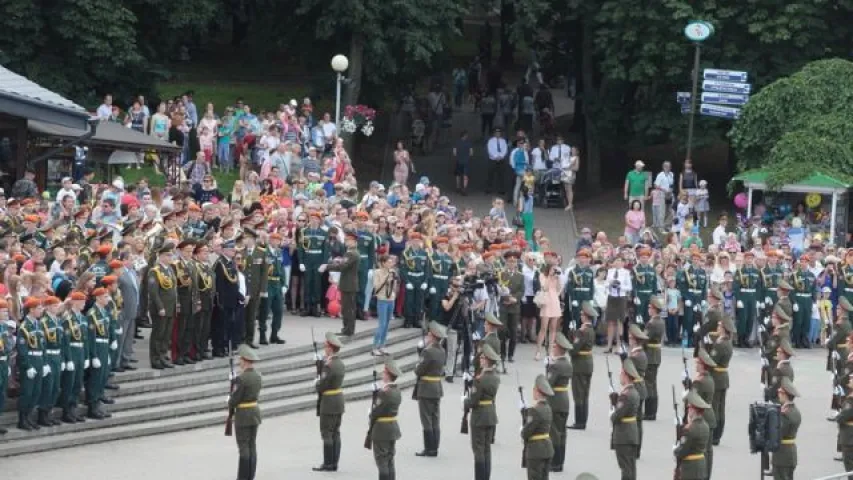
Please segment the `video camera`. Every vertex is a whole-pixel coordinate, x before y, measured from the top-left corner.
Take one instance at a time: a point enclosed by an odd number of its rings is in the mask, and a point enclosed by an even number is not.
[[[461,292],[465,295],[472,295],[477,290],[481,288],[485,288],[488,290],[496,289],[498,282],[497,278],[493,272],[488,271],[473,275],[464,276]]]

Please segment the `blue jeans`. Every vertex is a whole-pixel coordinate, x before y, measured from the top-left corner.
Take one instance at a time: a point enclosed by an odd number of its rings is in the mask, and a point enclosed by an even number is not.
[[[225,168],[229,170],[232,166],[230,152],[230,143],[224,142],[219,142],[217,154],[219,166]]]
[[[377,300],[378,319],[379,323],[373,339],[373,343],[374,347],[380,347],[385,345],[389,324],[393,314],[395,302],[394,300]]]
[[[679,334],[678,315],[669,314],[666,319],[666,337],[668,342],[673,343],[677,342],[680,335]]]
[[[816,318],[812,318],[810,322],[810,326],[808,338],[812,344],[816,343],[820,337],[821,327],[821,321]]]

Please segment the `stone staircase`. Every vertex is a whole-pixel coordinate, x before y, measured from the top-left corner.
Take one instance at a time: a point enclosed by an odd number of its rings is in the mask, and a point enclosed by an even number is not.
[[[0,416],[0,425],[9,428],[9,433],[0,437],[0,457],[30,453],[209,426],[224,426],[227,415],[226,400],[229,388],[227,379],[229,370],[228,361],[221,358],[167,370],[140,370],[115,374],[113,381],[121,388],[110,393],[117,402],[104,407],[113,417],[99,421],[89,419],[84,423],[68,424],[27,432],[16,429],[17,413],[9,409]],[[313,384],[316,372],[313,360],[313,346],[309,344],[276,348],[267,347],[261,350],[261,360],[256,367],[263,374],[264,386],[260,400],[262,413],[265,417],[281,415],[315,408],[317,398]],[[374,361],[381,362],[381,357],[371,357],[374,328],[355,334],[341,351],[340,355],[347,367],[344,385],[347,400],[370,398]],[[404,373],[397,383],[403,388],[413,387],[415,379],[412,372],[418,360],[417,344],[421,337],[421,329],[400,329],[401,322],[392,322],[385,347]]]

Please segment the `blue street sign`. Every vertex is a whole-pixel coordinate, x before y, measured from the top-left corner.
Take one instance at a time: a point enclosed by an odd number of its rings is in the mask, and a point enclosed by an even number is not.
[[[739,118],[742,109],[702,103],[698,112],[702,115],[734,120]]]
[[[701,102],[704,103],[735,106],[742,106],[746,104],[749,98],[749,95],[739,94],[715,93],[702,93],[701,98]]]
[[[681,113],[684,114],[690,113],[691,109],[691,105],[688,103],[681,103],[680,106]]]
[[[692,95],[690,92],[686,92],[680,91],[678,92],[677,93],[677,102],[680,104],[689,104],[691,99]]]
[[[702,83],[702,87],[705,92],[730,93],[735,94],[751,94],[751,84],[745,83],[732,82],[709,80],[704,80]]]
[[[703,77],[706,80],[711,80],[735,82],[746,83],[748,76],[747,72],[716,69],[711,69],[709,68],[704,70]]]

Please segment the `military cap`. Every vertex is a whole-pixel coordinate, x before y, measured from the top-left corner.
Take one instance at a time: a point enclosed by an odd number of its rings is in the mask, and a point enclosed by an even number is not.
[[[342,348],[343,344],[340,340],[335,334],[331,332],[327,332],[325,335],[325,342],[330,345],[338,349]]]
[[[109,267],[110,268],[114,270],[120,268],[124,266],[123,262],[117,259],[113,259],[115,260],[110,261],[108,265]]]
[[[14,255],[13,260],[17,263],[21,263],[26,261],[27,259],[28,258],[24,255],[20,253]]]
[[[711,408],[709,404],[703,400],[701,396],[694,390],[690,390],[686,396],[685,399],[688,404],[689,405],[699,409],[703,409],[703,410]]]
[[[631,323],[629,326],[629,334],[637,339],[642,340],[648,340],[648,335],[635,323]]]
[[[24,308],[28,308],[29,309],[37,307],[42,305],[42,301],[41,299],[37,297],[32,296],[27,298],[24,302]]]
[[[358,240],[358,233],[352,230],[349,230],[345,232],[345,238]]]
[[[23,217],[23,221],[33,223],[39,223],[40,219],[39,215],[33,214],[29,214],[31,215],[26,215]]]
[[[793,290],[792,286],[785,280],[781,279],[777,285],[778,289],[783,290]]]
[[[441,244],[445,244],[449,243],[449,239],[448,238],[444,236],[440,236],[435,239],[434,242],[436,245]]]
[[[87,300],[87,297],[85,293],[80,291],[73,291],[70,295],[70,299],[74,301],[83,301]]]
[[[190,211],[201,212],[201,208],[198,204],[194,203],[190,203],[189,207],[188,205],[188,210]]]
[[[786,323],[792,321],[792,317],[781,304],[777,304],[774,309],[773,313]]]
[[[516,259],[520,258],[521,254],[518,250],[510,250],[506,252],[503,254],[504,258],[516,258]]]
[[[160,254],[165,254],[172,253],[174,249],[174,244],[170,242],[165,242],[161,247],[158,252]]]
[[[622,363],[622,369],[627,375],[633,379],[640,379],[642,378],[639,374],[633,362],[630,358],[626,358]]]
[[[242,232],[241,237],[246,237],[248,236],[253,238],[257,238],[257,234],[253,229],[249,228],[244,228]]]
[[[485,318],[486,322],[495,326],[501,326],[503,325],[500,321],[495,315],[491,313],[486,313]]]
[[[482,347],[482,352],[490,361],[496,362],[500,360],[500,355],[494,351],[492,347],[485,343]]]
[[[105,256],[110,254],[113,250],[112,245],[106,244],[102,245],[101,245],[97,248],[96,253],[99,255]]]
[[[194,246],[196,242],[194,239],[188,238],[187,238],[178,243],[177,247],[180,251],[181,250],[187,247],[194,247]]]
[[[650,257],[652,253],[651,249],[645,246],[642,246],[638,251],[638,256],[641,257]]]
[[[548,380],[544,374],[539,374],[535,379],[535,388],[542,394],[548,397],[554,396],[554,392]]]
[[[838,303],[841,308],[847,312],[849,312],[853,311],[853,305],[851,305],[850,301],[845,296],[841,296],[839,299]]]
[[[718,300],[719,301],[724,301],[725,298],[723,292],[716,288],[711,288],[709,291],[710,296]]]
[[[699,348],[697,358],[707,367],[713,368],[717,366],[716,362],[713,359],[707,351],[703,348]]]
[[[779,343],[778,347],[790,357],[795,355],[794,350],[790,342],[787,338],[783,338]]]
[[[482,254],[482,258],[485,260],[492,258],[495,256],[495,253],[491,251],[487,251]]]
[[[354,218],[357,220],[366,220],[369,218],[369,214],[367,212],[363,211],[359,211],[355,213]]]
[[[429,323],[429,333],[435,337],[439,339],[445,338],[446,334],[446,328],[442,325],[435,321]]]
[[[794,397],[800,397],[799,393],[795,387],[793,383],[789,377],[782,377],[780,384],[780,388],[786,392],[789,396]]]
[[[595,309],[590,301],[583,301],[582,304],[582,312],[587,316],[591,318],[598,318],[598,313]]]
[[[401,377],[402,372],[397,365],[391,356],[387,356],[384,363],[384,368],[389,374],[395,378]]]
[[[722,324],[724,329],[728,332],[731,333],[735,333],[736,331],[735,325],[732,319],[728,316],[723,316]]]
[[[658,311],[664,311],[666,306],[664,298],[661,296],[653,296],[650,300],[650,304],[654,306]]]
[[[61,301],[58,297],[52,296],[47,296],[43,301],[44,306],[57,305],[61,303]]]
[[[245,344],[242,344],[239,348],[237,353],[239,357],[247,361],[252,362],[256,362],[260,360],[259,355],[252,348]]]
[[[422,236],[419,232],[413,232],[408,235],[408,239],[411,240],[422,240],[423,237]]]
[[[97,297],[108,294],[108,290],[102,287],[98,287],[93,290],[92,295],[93,297]]]
[[[582,248],[581,250],[577,252],[576,257],[582,257],[591,258],[591,254],[590,250],[586,248]]]
[[[578,475],[575,480],[600,480],[595,475],[585,472]]]
[[[547,258],[548,257],[558,257],[558,254],[555,252],[551,251],[547,251],[543,253],[543,257]]]
[[[107,275],[103,277],[102,276],[101,283],[102,285],[106,286],[114,284],[117,282],[117,277],[113,275]]]
[[[283,239],[283,237],[281,233],[277,232],[274,232],[269,235],[270,240],[279,240]]]
[[[556,342],[558,346],[566,351],[571,351],[573,348],[572,343],[568,339],[562,332],[558,332],[556,336]]]

